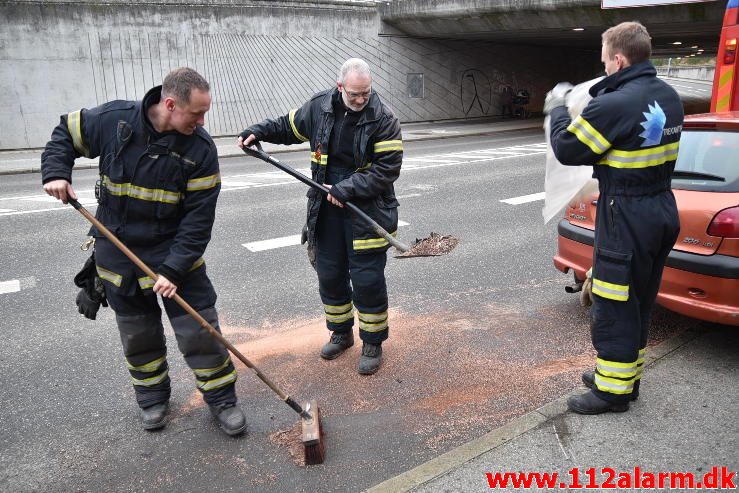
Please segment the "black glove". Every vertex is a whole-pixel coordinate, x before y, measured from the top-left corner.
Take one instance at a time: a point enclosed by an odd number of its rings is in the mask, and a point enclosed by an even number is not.
[[[308,243],[307,250],[308,259],[312,267],[316,270],[316,257],[315,246],[312,246],[308,241],[308,228],[306,223],[303,228],[301,234],[301,245]]]
[[[76,298],[76,302],[79,313],[91,320],[95,320],[98,311],[101,305],[107,307],[108,305],[102,281],[97,274],[94,254],[87,259],[81,271],[74,278],[75,285],[81,288]]]

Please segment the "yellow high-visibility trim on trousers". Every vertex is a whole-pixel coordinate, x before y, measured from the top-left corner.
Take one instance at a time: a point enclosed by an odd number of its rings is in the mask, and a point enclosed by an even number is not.
[[[163,365],[166,360],[166,355],[149,362],[138,366],[131,364],[127,358],[126,361],[126,365],[129,370],[137,371],[142,372],[153,372],[159,369]]]
[[[596,370],[600,375],[608,377],[615,377],[623,379],[633,378],[637,372],[637,362],[633,362],[627,363],[610,361],[598,358],[596,360]]]
[[[200,390],[204,391],[208,391],[217,389],[223,387],[232,383],[236,381],[237,375],[235,370],[221,377],[203,382],[198,381],[197,386]]]
[[[324,305],[325,317],[328,322],[338,323],[342,323],[347,321],[353,319],[354,315],[353,310],[353,306],[352,302],[347,304],[338,306],[332,305]]]
[[[602,376],[597,371],[595,374],[595,384],[598,390],[608,393],[615,394],[630,394],[633,390],[634,378],[624,380]]]
[[[212,368],[202,369],[192,369],[196,376],[201,377],[209,377],[216,374],[226,368],[231,362],[230,357],[227,357],[225,361],[222,364]]]
[[[605,298],[617,301],[628,301],[629,295],[629,285],[620,285],[599,280],[593,277],[592,281],[593,283],[591,291],[592,293]]]
[[[373,314],[358,312],[359,326],[360,330],[363,330],[367,332],[379,332],[388,328],[388,314],[387,311],[384,312]]]
[[[140,379],[132,378],[133,385],[148,387],[156,385],[162,382],[167,378],[168,374],[168,368],[161,373],[152,377],[144,379]]]

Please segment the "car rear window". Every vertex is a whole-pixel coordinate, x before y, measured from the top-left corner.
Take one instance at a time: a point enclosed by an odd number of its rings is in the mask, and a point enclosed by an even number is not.
[[[708,130],[684,130],[681,136],[679,152],[672,183],[673,188],[678,189],[723,192],[739,192],[739,132],[716,131]],[[712,175],[723,179],[713,179],[709,176],[700,175]],[[680,172],[686,172],[682,177]]]

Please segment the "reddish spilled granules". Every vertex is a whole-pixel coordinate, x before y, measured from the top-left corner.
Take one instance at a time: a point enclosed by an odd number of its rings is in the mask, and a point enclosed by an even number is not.
[[[329,336],[322,318],[287,321],[267,329],[222,325],[225,338],[240,341],[236,346],[286,392],[297,397],[314,398],[323,404],[324,421],[334,416],[355,416],[360,427],[365,423],[363,414],[378,413],[400,416],[406,431],[415,434],[420,442],[433,449],[444,449],[497,427],[579,386],[581,371],[594,367],[595,355],[590,340],[587,312],[578,307],[563,313],[560,306],[537,309],[522,306],[490,303],[476,306],[474,311],[432,309],[425,315],[390,309],[390,338],[383,345],[383,366],[374,376],[361,376],[356,372],[362,345],[355,330],[355,345],[334,361],[324,361],[317,354]],[[299,421],[293,428],[272,432],[268,438],[278,446],[286,448],[296,464],[303,465],[302,432]],[[251,379],[240,380],[238,392],[243,399],[258,403],[263,397],[261,384]],[[240,374],[251,371],[233,359]],[[196,405],[195,396],[188,404]],[[379,428],[376,433],[387,433]]]

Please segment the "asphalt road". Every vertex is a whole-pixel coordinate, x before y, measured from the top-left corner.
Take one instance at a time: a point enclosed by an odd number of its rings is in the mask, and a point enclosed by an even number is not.
[[[164,431],[152,433],[141,430],[112,312],[104,308],[95,322],[77,315],[72,280],[87,256],[77,248],[86,239],[87,222],[73,210],[43,197],[36,173],[0,178],[0,322],[3,425],[0,429],[0,491],[359,491],[430,459],[577,387],[580,371],[593,365],[587,311],[562,288],[571,280],[553,268],[551,258],[556,248],[556,221],[544,226],[541,211],[544,173],[543,134],[530,131],[406,144],[405,165],[397,184],[401,220],[400,237],[406,242],[434,231],[458,236],[461,244],[449,255],[437,258],[389,259],[387,271],[391,307],[390,338],[384,346],[384,365],[376,376],[360,377],[356,372],[360,344],[330,363],[319,359],[318,351],[327,338],[315,276],[302,247],[295,245],[261,250],[253,243],[298,235],[304,222],[305,186],[255,160],[236,158],[222,160],[223,187],[212,241],[204,258],[219,296],[218,307],[225,336],[298,400],[317,399],[322,409],[327,451],[325,465],[304,468],[293,454],[301,448],[293,439],[297,416],[240,363],[237,389],[250,426],[246,436],[234,439],[220,433],[194,387],[193,377],[178,352],[168,323],[170,373],[173,382],[172,419]],[[658,309],[655,315],[652,343],[701,323]],[[76,171],[73,182],[81,197],[91,199],[94,170]],[[281,154],[282,161],[305,170],[308,153]]]

